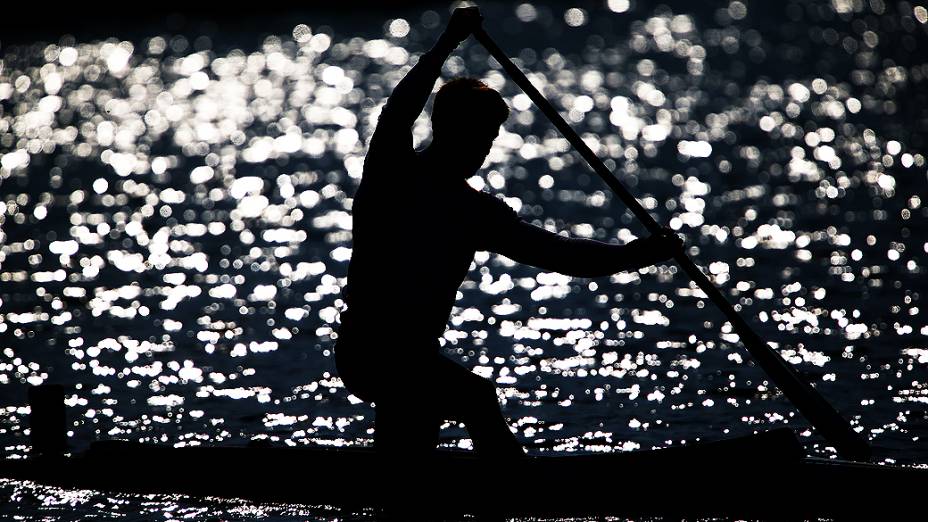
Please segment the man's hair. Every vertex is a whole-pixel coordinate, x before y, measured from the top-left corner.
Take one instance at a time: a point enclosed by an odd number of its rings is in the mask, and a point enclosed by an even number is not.
[[[510,109],[499,93],[481,81],[474,78],[460,77],[449,81],[440,88],[435,97],[432,112],[433,135],[456,134],[465,134],[473,132],[496,131],[509,115]]]

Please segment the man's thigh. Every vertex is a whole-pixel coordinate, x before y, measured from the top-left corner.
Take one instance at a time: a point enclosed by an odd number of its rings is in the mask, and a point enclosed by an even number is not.
[[[441,400],[439,410],[441,415],[457,420],[465,420],[463,417],[484,413],[491,413],[499,407],[494,384],[490,381],[474,373],[470,370],[439,354],[435,363],[435,374],[434,388]]]

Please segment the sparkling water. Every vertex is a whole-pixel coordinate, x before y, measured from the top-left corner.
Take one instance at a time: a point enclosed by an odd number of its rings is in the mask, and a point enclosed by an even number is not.
[[[66,385],[69,446],[79,452],[93,440],[115,438],[177,446],[242,444],[259,439],[278,445],[364,446],[372,444],[373,408],[347,393],[334,370],[333,348],[351,246],[351,205],[370,135],[390,91],[444,28],[449,12],[422,7],[395,17],[361,13],[320,23],[308,15],[286,19],[293,31],[244,48],[233,34],[201,38],[155,33],[133,41],[74,39],[0,47],[0,381],[0,438],[6,459],[29,455],[27,386],[55,382]],[[688,252],[756,330],[871,442],[878,462],[927,465],[928,325],[920,311],[928,246],[926,195],[926,8],[909,2],[721,2],[718,9],[684,3],[670,7],[611,0],[598,7],[548,3],[482,5],[488,31],[657,220],[686,235]],[[496,383],[505,415],[531,454],[644,450],[793,426],[811,455],[835,454],[745,352],[728,322],[675,265],[669,263],[603,278],[577,279],[522,265],[494,253],[477,253],[442,341],[444,354]],[[622,244],[646,232],[478,43],[469,40],[445,63],[442,78],[475,75],[503,94],[513,111],[472,186],[503,197],[523,218],[553,231]],[[2,480],[3,514],[48,519],[336,519],[358,516],[329,509],[167,496],[113,495]],[[403,323],[382,332],[382,349],[406,358]],[[449,421],[442,429],[442,447],[470,449],[464,428]],[[417,145],[429,143],[427,110],[412,129]],[[415,252],[383,252],[416,263]],[[403,233],[418,234],[419,223],[408,222]]]

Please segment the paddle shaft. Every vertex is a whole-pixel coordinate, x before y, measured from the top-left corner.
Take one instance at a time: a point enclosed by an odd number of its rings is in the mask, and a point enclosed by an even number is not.
[[[816,390],[801,378],[793,368],[755,333],[723,295],[685,253],[681,252],[673,258],[691,279],[723,313],[731,323],[745,347],[786,396],[821,434],[844,458],[866,460],[870,455],[869,445]],[[603,163],[528,79],[482,28],[477,28],[472,34],[502,66],[512,78],[582,156],[590,166],[643,224],[651,234],[658,234],[662,228]]]

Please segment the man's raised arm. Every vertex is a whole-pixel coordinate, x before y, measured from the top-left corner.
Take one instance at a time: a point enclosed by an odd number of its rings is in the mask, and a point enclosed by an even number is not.
[[[412,142],[409,130],[421,112],[440,74],[441,66],[455,48],[478,27],[482,19],[477,8],[459,8],[454,11],[447,27],[433,47],[421,56],[417,63],[395,87],[381,113],[376,134],[384,134],[388,136],[397,137],[396,133],[401,133]]]

